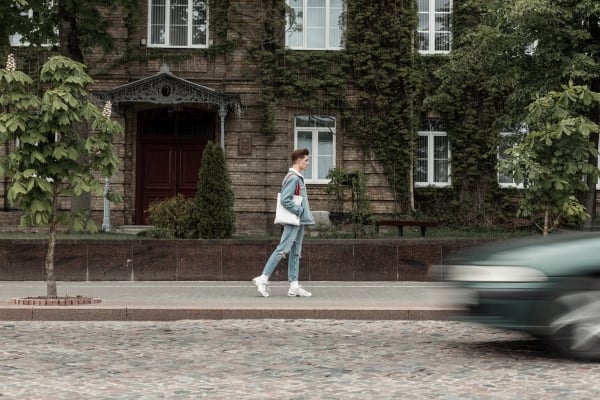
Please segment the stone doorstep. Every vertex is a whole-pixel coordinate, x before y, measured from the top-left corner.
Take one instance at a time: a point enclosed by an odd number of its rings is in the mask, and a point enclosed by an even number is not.
[[[77,305],[100,304],[102,299],[98,298],[83,297],[79,296],[77,297],[62,297],[54,298],[36,297],[16,298],[12,298],[11,303],[17,305],[47,306],[68,306]]]

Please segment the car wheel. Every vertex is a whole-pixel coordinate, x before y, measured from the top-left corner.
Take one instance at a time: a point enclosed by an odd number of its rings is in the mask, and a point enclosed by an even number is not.
[[[551,329],[550,342],[560,352],[574,358],[588,360],[600,360],[600,293],[599,282],[588,282],[589,289],[580,289],[576,291],[570,291],[558,296],[554,301],[555,312],[549,323]]]

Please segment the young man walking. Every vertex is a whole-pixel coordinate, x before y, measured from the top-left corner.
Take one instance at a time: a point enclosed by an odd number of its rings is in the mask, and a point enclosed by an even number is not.
[[[259,293],[264,297],[268,297],[270,294],[268,281],[281,259],[288,257],[288,280],[290,284],[287,296],[294,297],[310,297],[312,294],[299,285],[298,279],[299,275],[299,264],[305,225],[314,225],[314,219],[310,210],[309,203],[302,173],[309,167],[309,149],[296,149],[291,156],[292,165],[282,182],[281,195],[281,204],[292,213],[300,217],[300,226],[284,224],[281,238],[279,244],[270,256],[265,265],[262,274],[252,280],[257,287]],[[300,206],[293,202],[293,198],[299,186],[302,199]]]

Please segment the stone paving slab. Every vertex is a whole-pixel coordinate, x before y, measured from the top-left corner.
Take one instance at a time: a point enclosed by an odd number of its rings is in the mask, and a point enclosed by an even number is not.
[[[75,306],[35,306],[12,304],[9,299],[20,296],[42,296],[45,292],[45,282],[0,282],[0,321],[19,320],[80,321],[169,321],[190,319],[302,319],[389,320],[444,320],[460,318],[463,311],[462,305],[468,295],[460,290],[441,283],[415,282],[311,282],[309,289],[314,293],[310,298],[287,298],[287,284],[282,282],[272,284],[272,296],[268,298],[260,297],[251,282],[58,282],[58,295],[87,296],[101,299],[101,303]]]
[[[263,319],[259,320],[240,320],[231,319],[165,322],[86,322],[36,321],[0,322],[0,399],[88,400],[175,399],[180,400],[213,399],[289,399],[296,400],[363,399],[522,400],[595,400],[600,398],[600,364],[579,362],[562,358],[545,348],[540,341],[523,334],[498,330],[456,321],[375,321]]]

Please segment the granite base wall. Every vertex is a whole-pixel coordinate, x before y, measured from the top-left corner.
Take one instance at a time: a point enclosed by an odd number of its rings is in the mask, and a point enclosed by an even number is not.
[[[212,281],[240,281],[249,280],[260,273],[267,258],[277,245],[277,241],[265,240],[134,240],[116,241],[78,240],[74,241],[58,241],[55,251],[55,273],[57,281],[185,281],[189,280]],[[435,268],[435,274],[431,266],[448,264],[465,250],[481,243],[476,241],[446,240],[346,240],[314,240],[306,239],[303,248],[300,279],[306,281],[436,281],[442,280],[443,268]],[[45,261],[47,242],[43,240],[0,240],[0,281],[31,281],[46,280]],[[272,280],[287,280],[287,267],[284,259],[272,276]]]

